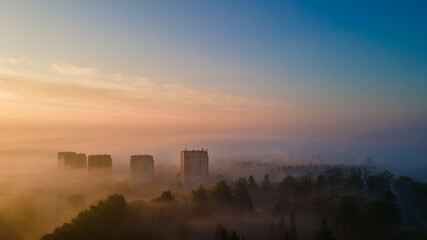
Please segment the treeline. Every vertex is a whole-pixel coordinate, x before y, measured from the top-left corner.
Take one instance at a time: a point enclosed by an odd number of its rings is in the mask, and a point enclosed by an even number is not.
[[[310,173],[297,177],[288,176],[278,182],[271,182],[267,174],[258,184],[252,176],[245,178],[239,178],[232,182],[221,181],[211,186],[199,186],[190,192],[164,191],[160,196],[149,201],[138,200],[128,203],[122,195],[113,195],[84,211],[70,222],[41,237],[42,240],[95,239],[214,239],[222,240],[265,239],[285,239],[289,240],[304,239],[404,239],[412,240],[427,239],[427,184],[418,182],[403,176],[396,177],[388,171],[372,174],[361,168],[332,168],[316,176]]]

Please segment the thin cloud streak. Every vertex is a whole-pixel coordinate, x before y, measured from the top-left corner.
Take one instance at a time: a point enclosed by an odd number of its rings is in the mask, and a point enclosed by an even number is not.
[[[80,67],[68,64],[48,64],[32,62],[27,58],[0,60],[0,130],[3,134],[0,140],[0,153],[10,156],[22,153],[38,152],[46,154],[67,149],[75,149],[86,152],[103,152],[107,149],[114,154],[129,151],[134,151],[142,146],[146,149],[160,149],[166,146],[181,146],[183,142],[196,142],[205,139],[221,139],[235,137],[246,138],[279,136],[274,128],[285,125],[290,119],[292,109],[287,104],[201,91],[173,83],[163,84],[141,77],[132,77],[119,74],[105,74],[94,68]]]
[[[107,75],[101,73],[94,68],[80,67],[69,64],[60,64],[52,63],[48,66],[43,64],[35,64],[26,58],[20,59],[2,59],[0,69],[2,89],[2,96],[20,95],[40,103],[41,102],[48,103],[44,100],[55,101],[60,105],[75,107],[77,102],[92,105],[93,108],[110,109],[116,107],[143,110],[149,109],[159,111],[165,110],[169,111],[172,107],[176,108],[200,110],[206,109],[220,112],[251,111],[255,112],[282,111],[287,108],[286,104],[218,94],[200,91],[175,84],[161,84],[139,77],[129,77],[118,74]]]

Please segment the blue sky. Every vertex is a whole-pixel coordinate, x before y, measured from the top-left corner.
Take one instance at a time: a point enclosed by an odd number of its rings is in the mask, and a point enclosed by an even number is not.
[[[384,97],[392,101],[399,97],[400,91],[406,91],[404,95],[420,101],[427,99],[423,91],[426,87],[427,39],[427,18],[424,12],[427,4],[420,2],[385,1],[381,2],[365,1],[350,2],[334,1],[272,1],[268,2],[248,1],[182,1],[178,2],[158,1],[51,1],[43,4],[32,2],[6,1],[1,8],[2,30],[1,51],[8,57],[28,56],[48,61],[63,61],[85,66],[94,66],[107,71],[146,76],[155,80],[177,82],[217,92],[291,101],[303,101],[308,98],[303,92],[308,88],[315,95],[332,95],[338,91],[344,94],[369,95],[366,97]],[[379,92],[366,89],[371,87],[384,89]]]

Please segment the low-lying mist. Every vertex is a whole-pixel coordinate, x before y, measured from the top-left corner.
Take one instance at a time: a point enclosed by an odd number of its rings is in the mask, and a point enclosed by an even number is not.
[[[86,170],[66,170],[58,167],[55,151],[51,153],[28,152],[14,155],[1,155],[0,160],[0,239],[36,239],[75,217],[78,213],[110,195],[117,193],[122,194],[129,203],[140,200],[149,201],[161,195],[162,191],[169,190],[186,201],[191,200],[191,189],[183,189],[178,183],[179,166],[177,161],[165,161],[173,158],[167,154],[163,154],[163,161],[155,163],[155,178],[153,183],[141,185],[133,183],[130,178],[129,164],[124,155],[117,154],[113,156],[113,172],[105,176],[90,176]],[[224,157],[225,154],[216,154],[215,149],[222,146],[215,145],[210,153],[210,182],[206,187],[213,186],[220,180],[232,183],[241,177],[253,176],[254,180],[260,184],[268,174],[270,182],[279,182],[289,175],[300,177],[309,172],[314,173],[313,177],[334,166],[348,167],[369,164],[379,173],[384,167],[372,160],[341,159],[337,157],[312,157],[306,156],[282,158],[276,155],[257,158],[251,157],[251,152],[247,152],[247,156],[238,156]],[[238,212],[234,214],[215,217],[211,216],[207,219],[202,217],[191,220],[191,225],[198,226],[201,236],[210,228],[220,223],[235,231],[253,235],[252,239],[262,238],[262,233],[271,227],[271,222],[279,222],[280,218],[272,219],[270,215],[265,212],[265,218],[248,218]],[[307,226],[307,232],[299,230],[301,239],[307,239],[311,233],[321,225],[320,220],[308,211],[299,213],[296,222],[299,226]],[[275,204],[269,200],[263,198],[263,194],[255,194],[252,199],[257,206],[256,212],[262,215],[264,211]],[[257,231],[254,226],[262,226]],[[420,175],[414,174],[416,180]],[[293,166],[293,168],[287,168],[283,166]]]

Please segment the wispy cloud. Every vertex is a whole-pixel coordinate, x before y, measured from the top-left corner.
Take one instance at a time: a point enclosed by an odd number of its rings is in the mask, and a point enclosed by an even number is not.
[[[5,65],[13,65],[24,64],[28,64],[33,66],[35,64],[31,61],[30,61],[28,57],[14,58],[10,58],[0,57],[0,64]]]
[[[284,115],[289,108],[285,103],[259,100],[245,97],[206,92],[173,83],[160,83],[138,76],[128,76],[121,74],[105,74],[95,68],[77,66],[66,63],[36,63],[26,58],[13,59],[7,58],[0,58],[0,97],[8,100],[8,104],[35,105],[48,107],[52,106],[68,108],[87,109],[106,111],[126,112],[127,114],[150,113],[178,116],[209,116],[217,119],[226,118],[264,118],[268,121],[269,115]]]
[[[264,136],[268,133],[276,135],[280,134],[275,127],[281,126],[292,119],[292,110],[284,103],[266,101],[244,97],[202,91],[175,83],[160,83],[141,76],[128,76],[122,73],[106,74],[95,68],[77,66],[65,63],[40,63],[27,58],[13,59],[2,58],[0,62],[0,124],[2,135],[0,152],[10,151],[17,152],[27,149],[49,148],[51,152],[66,147],[75,146],[79,148],[102,149],[108,146],[109,150],[124,151],[137,148],[142,145],[146,147],[160,147],[166,144],[179,145],[184,141],[188,143],[195,139],[199,140],[222,137]],[[65,143],[52,140],[49,144],[43,143],[36,139],[59,138],[73,139],[72,142]],[[34,139],[32,147],[22,145],[25,139]]]
[[[65,63],[51,63],[50,66],[52,71],[56,73],[67,75],[80,76],[95,76],[98,74],[98,70],[94,68],[86,67],[81,67]]]

